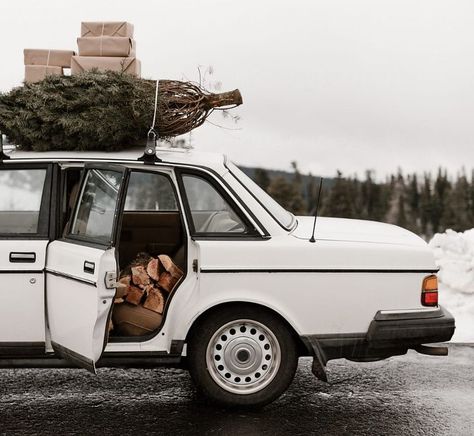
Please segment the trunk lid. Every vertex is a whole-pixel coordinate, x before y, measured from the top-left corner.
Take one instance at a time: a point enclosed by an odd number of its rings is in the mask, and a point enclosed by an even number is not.
[[[315,239],[336,241],[359,242],[363,242],[383,244],[390,244],[418,246],[427,244],[422,238],[411,232],[403,228],[390,224],[371,221],[352,219],[338,218],[318,217],[316,222]],[[314,217],[302,216],[297,216],[298,225],[292,233],[293,236],[300,239],[309,239],[312,233]]]

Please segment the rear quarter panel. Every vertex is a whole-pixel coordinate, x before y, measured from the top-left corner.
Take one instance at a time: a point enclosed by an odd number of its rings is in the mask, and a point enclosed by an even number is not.
[[[420,297],[423,278],[435,269],[431,253],[428,248],[421,245],[417,247],[392,244],[354,243],[335,241],[319,241],[315,244],[287,236],[265,241],[199,241],[200,251],[200,268],[197,291],[190,298],[185,307],[181,307],[180,318],[183,322],[177,329],[181,338],[199,314],[218,304],[234,301],[246,301],[269,307],[283,316],[299,334],[326,334],[365,333],[378,310],[398,311],[422,310]]]

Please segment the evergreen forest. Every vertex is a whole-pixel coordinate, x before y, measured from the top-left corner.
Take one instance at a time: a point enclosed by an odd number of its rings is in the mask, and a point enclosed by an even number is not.
[[[435,233],[443,232],[447,229],[463,231],[474,227],[474,169],[469,176],[464,170],[453,176],[444,169],[439,168],[435,173],[413,174],[405,174],[400,170],[395,174],[387,176],[384,181],[377,181],[373,172],[367,171],[363,177],[353,176],[344,176],[339,170],[334,178],[324,179],[318,214],[322,216],[353,218],[386,222],[402,226],[428,239]],[[292,172],[275,171],[258,168],[241,168],[260,186],[284,207],[297,215],[313,215],[317,201],[320,178],[310,175],[301,175],[296,162],[292,162]]]

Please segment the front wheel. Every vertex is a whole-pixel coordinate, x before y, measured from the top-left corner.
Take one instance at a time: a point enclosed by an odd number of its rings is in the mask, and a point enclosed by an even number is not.
[[[293,338],[284,323],[271,313],[251,306],[233,306],[214,312],[194,329],[189,342],[189,365],[191,375],[199,390],[213,401],[226,406],[259,407],[269,403],[281,395],[287,388],[293,379],[297,365],[297,353]]]

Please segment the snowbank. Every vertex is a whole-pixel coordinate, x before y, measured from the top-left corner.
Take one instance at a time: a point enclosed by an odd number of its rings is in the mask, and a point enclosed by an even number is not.
[[[440,303],[452,313],[456,319],[456,331],[451,341],[458,342],[474,342],[474,229],[460,233],[448,229],[445,233],[435,235],[429,243],[434,252],[437,264],[440,268],[439,276],[439,295]]]

